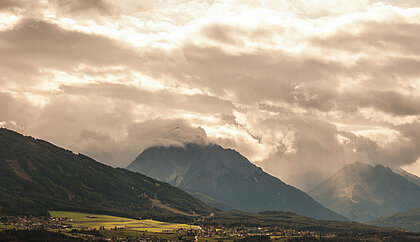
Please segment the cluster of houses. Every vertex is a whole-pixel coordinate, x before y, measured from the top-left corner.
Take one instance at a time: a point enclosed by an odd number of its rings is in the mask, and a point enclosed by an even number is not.
[[[71,222],[73,222],[72,219],[64,218],[51,218],[43,217],[21,216],[12,216],[0,215],[0,225],[8,225],[12,226],[16,228],[27,229],[47,229],[45,230],[54,229],[63,229],[72,228]]]
[[[176,233],[189,237],[212,238],[235,238],[242,239],[240,238],[259,237],[268,237],[272,239],[291,238],[300,238],[305,237],[316,238],[320,239],[321,238],[334,238],[336,235],[332,233],[324,233],[309,231],[290,229],[278,227],[263,227],[265,228],[257,227],[222,227],[206,226],[198,230],[186,229],[178,229]]]

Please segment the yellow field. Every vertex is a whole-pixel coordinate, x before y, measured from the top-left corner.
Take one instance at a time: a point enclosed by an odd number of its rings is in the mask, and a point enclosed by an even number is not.
[[[141,220],[105,215],[93,214],[93,216],[90,216],[91,214],[75,212],[57,211],[50,211],[51,218],[58,217],[73,219],[72,225],[75,227],[80,227],[95,228],[99,229],[102,225],[106,229],[111,229],[118,228],[122,229],[142,231],[153,232],[162,232],[173,231],[181,228],[186,229],[199,229],[199,227],[194,225],[180,224],[163,222],[152,220]]]

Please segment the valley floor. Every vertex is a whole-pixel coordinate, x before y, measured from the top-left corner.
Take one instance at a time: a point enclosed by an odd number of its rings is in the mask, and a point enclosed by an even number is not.
[[[400,241],[420,240],[420,234],[398,232],[388,233],[348,234],[340,234],[325,232],[304,231],[277,227],[248,227],[244,226],[228,227],[202,226],[172,223],[149,220],[132,219],[113,216],[60,211],[50,211],[50,218],[44,217],[28,217],[0,216],[0,241],[5,240],[24,240],[25,236],[34,236],[44,241],[55,241],[59,240],[68,241],[74,240],[109,241],[142,241],[146,240],[150,241],[179,241],[183,240],[192,241],[245,241],[249,240],[258,241],[278,240],[281,241],[295,241],[318,240],[339,241],[344,239],[357,240],[365,240],[383,241],[387,240]]]

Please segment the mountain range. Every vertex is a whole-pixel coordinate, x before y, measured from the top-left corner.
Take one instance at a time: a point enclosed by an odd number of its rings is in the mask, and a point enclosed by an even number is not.
[[[309,194],[315,199],[328,208],[349,218],[354,221],[365,222],[394,213],[420,207],[420,186],[413,182],[415,176],[405,172],[401,175],[394,172],[391,168],[380,165],[373,165],[358,162],[345,166],[331,177],[314,188]]]
[[[1,128],[0,133],[0,214],[16,215],[45,216],[52,210],[74,211],[130,217],[152,218],[163,221],[197,223],[203,226],[239,226],[258,227],[275,226],[297,230],[326,231],[342,233],[348,231],[359,233],[376,233],[398,231],[347,221],[338,221],[318,220],[302,216],[291,212],[277,211],[254,213],[250,213],[234,210],[227,212],[222,212],[208,206],[196,198],[187,193],[164,182],[159,181],[141,174],[118,168],[114,168],[100,163],[84,155],[74,153],[45,141],[26,136],[10,130]],[[222,149],[217,146],[213,148]]]
[[[35,215],[46,215],[48,210],[71,210],[120,215],[131,217],[147,217],[164,220],[192,220],[193,214],[206,215],[215,210],[189,194],[166,183],[158,181],[141,174],[118,168],[114,168],[100,163],[82,154],[77,154],[53,145],[45,141],[24,136],[16,132],[1,128],[0,133],[0,213],[16,215],[24,214]]]
[[[198,197],[210,205],[223,209],[235,209],[248,212],[258,212],[272,210],[290,211],[302,215],[319,219],[342,220],[348,219],[324,207],[305,193],[264,172],[235,150],[225,149],[218,145],[213,144],[209,145],[187,144],[183,147],[151,147],[142,152],[127,168],[132,171],[136,171],[161,181],[167,182]]]
[[[339,215],[324,207],[303,192],[284,183],[251,163],[236,151],[216,145],[187,144],[183,147],[152,147],[141,153],[129,168],[135,170],[144,169],[144,173],[164,181],[159,181],[150,177],[124,169],[107,166],[81,154],[77,154],[42,140],[22,135],[13,131],[0,128],[0,214],[19,215],[46,215],[49,210],[66,210],[135,217],[150,218],[167,221],[198,222],[209,225],[235,225],[260,226],[273,225],[294,228],[316,228],[324,231],[344,231],[350,228],[355,231],[381,231],[377,228],[356,223],[335,221],[321,221],[301,216],[287,211],[321,219],[346,220],[344,216]],[[420,231],[419,223],[420,217],[420,193],[419,178],[407,172],[378,165],[357,163],[346,166],[311,192],[315,198],[330,208],[357,221],[370,221],[369,225],[404,228],[413,231]],[[211,204],[228,212],[221,212],[206,204]],[[237,209],[250,212],[265,211],[257,213],[242,212],[230,209]]]

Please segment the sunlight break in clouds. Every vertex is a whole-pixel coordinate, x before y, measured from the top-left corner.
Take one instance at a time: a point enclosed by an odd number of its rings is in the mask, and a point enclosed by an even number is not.
[[[153,145],[181,145],[186,142],[215,143],[237,150],[270,173],[291,184],[307,190],[346,164],[358,161],[381,163],[393,167],[403,167],[419,176],[420,140],[420,90],[420,47],[420,4],[416,1],[376,1],[371,0],[343,1],[149,1],[75,0],[71,1],[39,0],[0,1],[0,125],[28,134],[46,139],[114,166],[126,166],[144,149]]]

